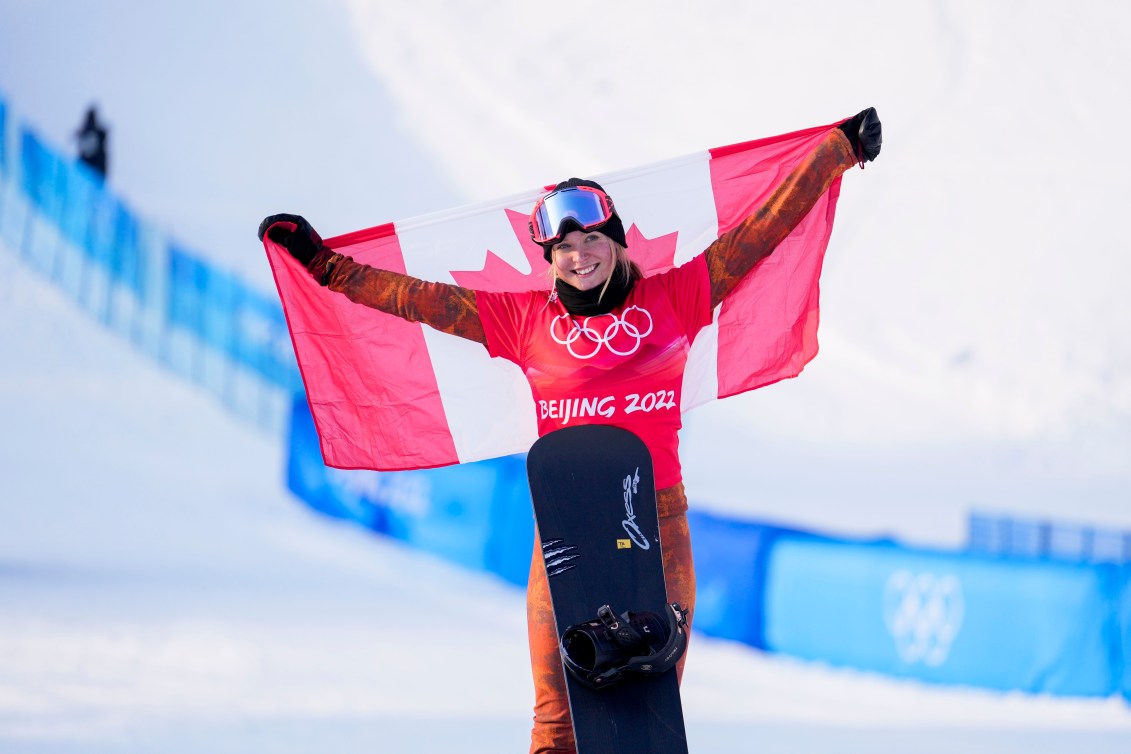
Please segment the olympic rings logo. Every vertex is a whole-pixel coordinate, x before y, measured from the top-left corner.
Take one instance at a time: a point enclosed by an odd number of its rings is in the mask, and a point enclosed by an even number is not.
[[[610,313],[585,318],[580,325],[567,313],[554,318],[551,323],[550,333],[555,342],[565,346],[572,356],[584,360],[596,356],[604,347],[617,356],[628,356],[636,352],[643,341],[653,330],[653,320],[648,311],[636,305],[626,308],[620,316]],[[587,348],[574,348],[577,343],[590,344]],[[565,335],[560,334],[559,322],[564,325]],[[630,314],[635,311],[640,313],[630,319]]]
[[[884,620],[895,641],[898,654],[907,664],[921,662],[934,668],[944,664],[964,619],[964,601],[960,583],[954,575],[936,576],[930,573],[913,574],[905,569],[892,574],[886,583],[884,597]]]

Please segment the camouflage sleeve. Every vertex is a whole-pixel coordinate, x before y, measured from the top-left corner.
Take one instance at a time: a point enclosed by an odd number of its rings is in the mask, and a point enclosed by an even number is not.
[[[325,246],[307,266],[314,278],[332,290],[343,294],[353,301],[412,322],[421,322],[439,331],[458,336],[486,345],[486,338],[479,315],[474,292],[455,285],[425,281],[400,273],[379,269],[355,262],[351,257],[343,256]]]
[[[775,248],[805,216],[837,177],[857,163],[849,142],[839,128],[832,128],[822,142],[790,173],[765,202],[737,226],[723,235],[705,251],[711,283],[712,308],[718,305],[760,261],[771,254]]]

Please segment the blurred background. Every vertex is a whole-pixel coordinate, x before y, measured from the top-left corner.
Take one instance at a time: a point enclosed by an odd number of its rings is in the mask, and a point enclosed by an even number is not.
[[[1131,741],[1131,358],[1128,242],[1116,227],[1127,199],[1121,73],[1131,61],[1122,38],[1131,10],[1114,0],[1071,9],[1052,2],[573,3],[552,9],[526,3],[307,1],[161,3],[6,0],[0,7],[0,424],[0,751],[107,751],[523,750],[531,702],[522,589],[530,523],[520,458],[399,476],[322,468],[266,258],[252,232],[267,213],[301,212],[325,237],[556,182],[841,120],[872,104],[884,120],[885,150],[875,163],[846,175],[822,281],[821,353],[799,378],[688,412],[680,440],[701,576],[696,643],[683,691],[692,751],[1126,751]],[[77,156],[99,136],[83,125],[92,106],[105,133],[105,175]]]

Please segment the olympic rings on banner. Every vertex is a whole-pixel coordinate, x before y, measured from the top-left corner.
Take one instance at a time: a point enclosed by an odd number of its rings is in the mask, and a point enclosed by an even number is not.
[[[884,594],[884,620],[895,641],[897,651],[902,660],[910,664],[921,662],[927,666],[938,667],[944,663],[962,626],[965,609],[961,583],[954,574],[915,573],[902,569],[893,573],[886,582]]]
[[[626,308],[620,316],[610,313],[585,318],[580,325],[567,313],[554,318],[551,322],[550,333],[555,342],[565,346],[572,356],[584,360],[596,356],[603,346],[616,356],[629,356],[636,352],[643,341],[653,330],[653,321],[650,312],[636,305]],[[614,339],[623,333],[624,338],[632,338],[632,346],[626,350],[619,350],[613,343]],[[574,345],[579,341],[593,344],[591,352],[579,354]],[[634,311],[639,312],[646,320],[646,326],[640,317],[633,317],[637,322],[629,321],[629,314]],[[558,321],[563,321],[567,330],[565,336],[559,336]],[[607,319],[611,319],[601,328],[602,322]]]

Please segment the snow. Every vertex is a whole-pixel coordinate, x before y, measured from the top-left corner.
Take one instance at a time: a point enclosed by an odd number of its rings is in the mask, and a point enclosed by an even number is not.
[[[14,112],[63,148],[91,98],[111,122],[111,184],[167,232],[267,290],[271,280],[252,230],[271,211],[302,211],[326,236],[554,181],[836,120],[874,104],[884,118],[886,143],[880,161],[846,177],[823,285],[822,353],[799,379],[689,413],[682,442],[693,504],[851,533],[887,532],[933,545],[958,543],[971,506],[1131,528],[1131,352],[1124,337],[1131,301],[1122,291],[1131,263],[1118,223],[1126,198],[1127,155],[1109,144],[1127,112],[1120,75],[1129,54],[1119,35],[1131,12],[1124,3],[898,3],[570,3],[574,25],[530,3],[276,1],[160,3],[7,0],[0,9],[0,88]],[[12,250],[0,248],[0,521],[0,752],[501,751],[526,747],[531,697],[521,592],[309,512],[282,487],[282,443],[232,419],[215,402],[92,322],[21,263]],[[1131,712],[1124,701],[1045,698],[933,687],[791,661],[696,635],[683,691],[693,751],[1125,752],[1131,739]]]

